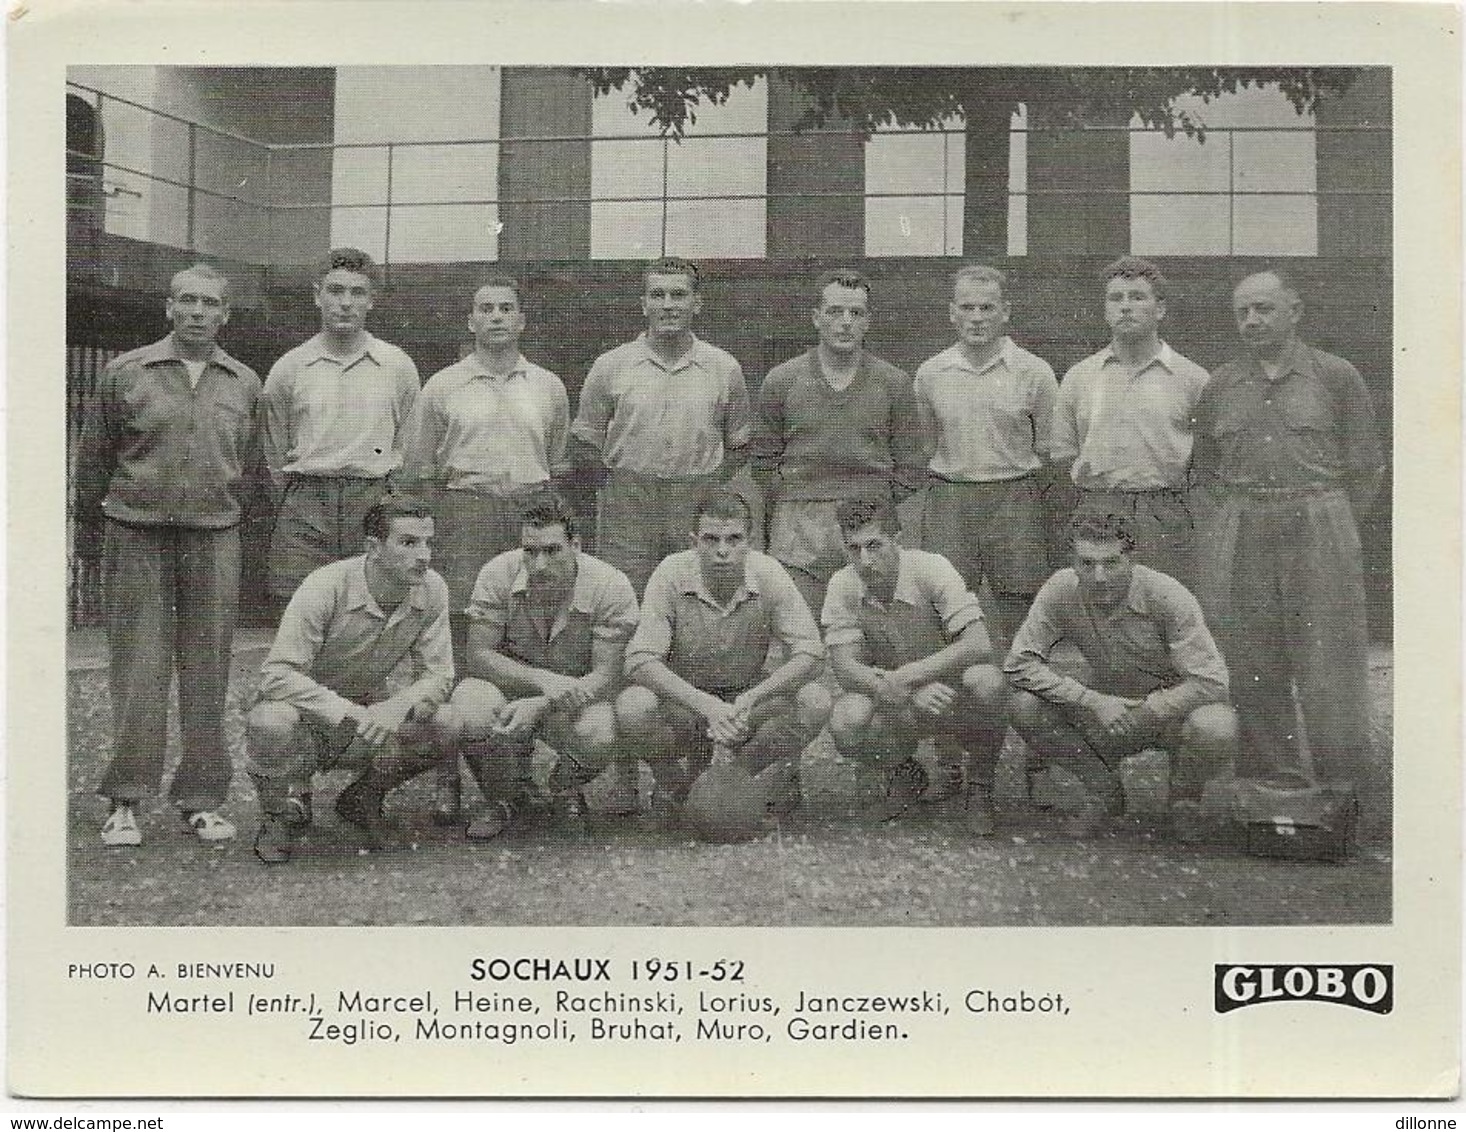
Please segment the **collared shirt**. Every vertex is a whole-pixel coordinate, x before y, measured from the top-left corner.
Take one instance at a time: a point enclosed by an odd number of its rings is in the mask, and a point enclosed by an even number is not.
[[[845,389],[835,390],[824,377],[817,349],[813,349],[770,370],[760,387],[752,443],[755,476],[766,490],[777,472],[780,501],[837,500],[889,493],[894,473],[909,482],[924,463],[923,434],[910,379],[904,371],[862,350],[853,380]]]
[[[1238,359],[1220,366],[1196,410],[1198,480],[1206,482],[1214,477],[1222,486],[1244,488],[1326,489],[1371,486],[1382,465],[1381,450],[1367,389],[1359,373],[1349,362],[1296,341],[1281,358],[1277,379],[1269,379],[1256,359]]]
[[[1206,371],[1162,343],[1158,353],[1134,372],[1116,356],[1111,345],[1071,367],[1059,388],[1054,421],[1052,460],[1071,464],[1072,481],[1082,489],[1136,491],[1185,488],[1193,441],[1192,422],[1194,410],[1209,379]]]
[[[194,386],[171,334],[163,340],[119,356],[104,368],[86,415],[77,463],[78,516],[89,523],[105,516],[134,525],[169,525],[206,529],[226,529],[239,523],[243,510],[243,484],[247,470],[257,463],[256,424],[261,385],[254,371],[216,346]]]
[[[528,575],[523,564],[523,549],[515,549],[492,558],[480,571],[466,615],[474,622],[503,628],[503,638],[496,651],[533,667],[576,677],[588,675],[593,668],[593,642],[597,640],[625,645],[637,627],[639,616],[634,591],[624,572],[588,554],[576,553],[577,571],[568,600],[552,620],[547,637],[536,623],[528,598]]]
[[[1042,587],[1015,638],[1003,668],[1016,686],[1055,704],[1076,709],[1085,707],[1094,693],[1083,684],[1052,669],[1047,662],[1054,647],[1062,639],[1076,646],[1091,666],[1094,692],[1142,700],[1159,718],[1168,722],[1183,719],[1198,706],[1228,700],[1229,680],[1226,664],[1206,625],[1196,597],[1172,577],[1135,564],[1127,597],[1107,614],[1091,609],[1082,596],[1078,577],[1072,566],[1059,570]]]
[[[695,549],[668,555],[652,574],[643,599],[640,624],[626,650],[625,669],[628,676],[653,659],[664,661],[673,672],[702,690],[719,694],[740,693],[758,682],[772,640],[780,641],[789,655],[802,654],[822,659],[824,651],[813,617],[791,578],[777,561],[761,552],[749,551],[743,581],[726,607],[719,604],[704,583]]]
[[[445,703],[452,689],[454,672],[446,583],[432,570],[390,613],[384,612],[368,590],[363,555],[319,567],[302,582],[285,610],[272,647],[261,668],[259,694],[262,701],[285,702],[328,726],[336,726],[346,714],[359,714],[359,705],[406,693],[416,702]]]
[[[543,483],[569,470],[566,452],[569,424],[569,401],[564,383],[553,373],[519,356],[508,375],[491,375],[476,355],[471,355],[431,376],[418,396],[403,432],[404,481],[501,494],[520,486]]]
[[[272,476],[279,485],[286,474],[382,478],[402,466],[401,431],[419,392],[420,382],[414,362],[399,348],[367,334],[362,351],[350,358],[338,358],[328,353],[324,336],[319,334],[283,355],[271,370],[264,385],[264,449]]]
[[[934,440],[935,450],[928,467],[944,479],[966,482],[987,482],[1014,479],[1037,471],[1049,455],[1058,385],[1052,366],[1004,336],[999,352],[982,367],[974,366],[959,342],[923,363],[916,371],[915,392],[925,431]]]
[[[884,605],[870,591],[854,566],[844,566],[830,580],[821,617],[827,646],[859,645],[864,662],[888,671],[934,654],[958,638],[969,625],[984,620],[979,603],[950,561],[935,553],[901,547],[896,582],[891,601]]]
[[[750,400],[740,364],[725,351],[694,337],[690,351],[669,367],[651,351],[645,334],[600,356],[592,366],[580,395],[578,412],[570,434],[600,451],[607,467],[667,478],[712,474],[722,464],[726,449],[743,447],[750,441]]]

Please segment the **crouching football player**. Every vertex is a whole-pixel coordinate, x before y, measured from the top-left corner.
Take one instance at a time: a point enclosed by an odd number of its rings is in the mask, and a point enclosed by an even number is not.
[[[848,564],[833,576],[821,615],[833,670],[845,693],[835,702],[829,728],[838,750],[862,767],[878,772],[882,796],[871,816],[883,821],[898,817],[920,798],[947,801],[973,836],[991,836],[995,830],[992,803],[993,772],[1006,728],[1007,684],[992,660],[992,648],[978,600],[949,561],[934,553],[903,548],[899,543],[897,518],[890,504],[857,500],[841,504],[836,515]],[[920,737],[935,737],[940,778],[935,784],[913,754]]]
[[[800,796],[799,756],[827,721],[831,704],[829,692],[811,681],[821,671],[824,652],[814,620],[792,579],[775,559],[751,549],[749,505],[734,492],[722,488],[706,496],[695,511],[691,549],[668,556],[656,568],[647,585],[638,628],[626,650],[625,667],[630,686],[617,697],[617,726],[653,769],[663,803],[682,804],[695,779],[710,765],[715,744],[731,750],[735,764],[757,778],[775,815],[796,810]],[[782,663],[769,672],[770,645],[781,646]]]
[[[613,699],[621,685],[622,652],[637,624],[637,607],[631,584],[623,572],[581,550],[574,517],[561,497],[550,494],[529,504],[521,516],[521,547],[492,558],[479,573],[468,608],[468,675],[456,688],[446,713],[451,741],[459,746],[487,804],[468,824],[466,834],[471,841],[496,837],[535,804],[531,765],[535,736],[542,737],[559,755],[550,779],[551,797],[580,799],[580,789],[613,761],[619,750]]]
[[[428,565],[434,522],[425,503],[391,495],[368,510],[365,520],[365,554],[319,567],[302,582],[284,612],[273,646],[262,667],[258,701],[246,717],[247,767],[254,780],[263,818],[254,851],[268,865],[288,861],[296,832],[311,822],[310,792],[290,794],[290,783],[309,783],[313,774],[340,766],[359,768],[360,775],[339,793],[337,816],[358,829],[367,848],[387,848],[392,834],[381,810],[386,793],[434,765],[442,736],[440,714],[454,679],[446,584]]]
[[[1066,823],[1069,833],[1080,838],[1094,833],[1124,802],[1116,771],[1122,758],[1145,749],[1163,749],[1170,753],[1172,828],[1178,840],[1195,842],[1206,834],[1199,805],[1207,779],[1233,766],[1239,725],[1230,703],[1228,670],[1194,596],[1173,577],[1132,562],[1133,540],[1126,521],[1114,516],[1076,516],[1071,526],[1072,566],[1058,571],[1045,583],[1014,641],[1004,666],[1016,688],[1012,709],[1014,725],[1028,746],[1046,762],[1065,766],[1087,787],[1087,797]],[[1092,674],[1086,683],[1058,671],[1049,663],[1055,645],[1069,640],[1087,660]]]

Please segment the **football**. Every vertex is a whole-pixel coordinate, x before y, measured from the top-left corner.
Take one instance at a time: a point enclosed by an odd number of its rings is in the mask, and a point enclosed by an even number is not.
[[[759,837],[770,828],[764,791],[744,769],[731,763],[713,765],[695,780],[687,796],[684,808],[684,820],[690,831],[700,840],[718,843],[745,841]]]

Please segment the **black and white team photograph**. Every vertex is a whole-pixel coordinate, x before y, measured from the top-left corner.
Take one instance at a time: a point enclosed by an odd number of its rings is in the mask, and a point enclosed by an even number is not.
[[[1395,909],[1393,516],[1395,227],[1392,73],[1388,66],[944,67],[205,66],[96,64],[66,69],[66,922],[73,926],[581,926],[929,927],[1390,925]]]

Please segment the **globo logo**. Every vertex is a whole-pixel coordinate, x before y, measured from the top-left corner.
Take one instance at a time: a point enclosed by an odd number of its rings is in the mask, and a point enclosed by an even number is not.
[[[1390,1013],[1393,1007],[1393,964],[1321,965],[1264,965],[1216,964],[1215,969],[1215,1011],[1221,1015],[1247,1006],[1287,1002],[1319,1002],[1351,1007],[1382,1015]]]

